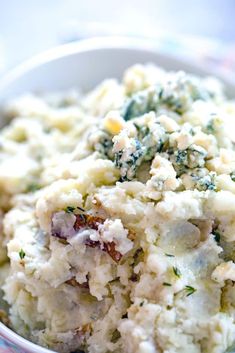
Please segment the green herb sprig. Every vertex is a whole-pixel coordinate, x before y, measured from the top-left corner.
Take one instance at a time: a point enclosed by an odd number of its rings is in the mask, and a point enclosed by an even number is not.
[[[193,294],[197,291],[197,289],[191,286],[187,285],[186,287],[185,285],[185,290],[187,294],[186,295],[187,297],[192,295]]]

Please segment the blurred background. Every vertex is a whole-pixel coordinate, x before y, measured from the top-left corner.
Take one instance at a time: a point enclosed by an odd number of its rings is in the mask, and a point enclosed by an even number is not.
[[[215,66],[219,70],[235,77],[235,28],[234,24],[235,8],[235,0],[196,0],[192,1],[184,0],[121,0],[117,1],[105,0],[0,0],[0,74],[36,54],[53,46],[93,36],[114,35],[126,35],[138,37],[149,37],[154,39],[154,45],[159,50],[196,61]]]

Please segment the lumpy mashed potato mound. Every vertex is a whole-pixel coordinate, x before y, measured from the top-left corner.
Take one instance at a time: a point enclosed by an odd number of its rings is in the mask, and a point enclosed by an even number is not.
[[[169,73],[150,65],[136,65],[127,70],[121,83],[107,79],[87,95],[81,95],[76,92],[42,96],[27,95],[6,104],[4,114],[11,121],[0,133],[0,207],[1,244],[0,259],[2,265],[1,280],[4,297],[10,307],[9,318],[11,327],[21,335],[43,346],[65,353],[80,350],[91,353],[222,353],[234,345],[235,338],[235,144],[235,105],[226,99],[220,84],[211,78],[203,79],[181,72]]]

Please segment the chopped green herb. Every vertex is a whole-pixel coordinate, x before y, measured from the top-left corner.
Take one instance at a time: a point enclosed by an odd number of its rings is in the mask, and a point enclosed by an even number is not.
[[[21,260],[24,259],[25,255],[26,255],[23,249],[20,249],[19,254],[19,256]]]
[[[137,124],[134,122],[133,124],[135,127],[137,131],[138,132],[139,132],[141,127]]]
[[[162,88],[160,88],[158,95],[159,99],[161,100],[163,95],[164,89]]]
[[[72,206],[68,206],[65,208],[65,212],[68,213],[73,213],[76,208]]]
[[[196,134],[193,128],[190,128],[189,132],[192,136],[196,136],[194,135]]]
[[[164,144],[164,141],[160,138],[158,142],[157,152],[159,152],[159,153],[163,152],[165,142]]]
[[[116,343],[119,339],[121,337],[120,332],[116,329],[113,333],[111,338],[111,342],[113,343]]]
[[[81,207],[77,206],[77,209],[83,212],[86,212],[84,211],[86,210]]]
[[[171,257],[175,257],[175,256],[171,254],[165,253],[165,256]]]
[[[206,132],[210,134],[214,134],[216,130],[215,127],[215,120],[213,119],[211,119],[206,126]]]
[[[189,296],[196,292],[196,289],[194,287],[190,286],[186,285],[188,286],[185,286],[185,290],[187,294],[185,295],[188,296]]]
[[[214,235],[215,242],[216,241],[219,245],[221,236],[220,234],[216,229],[215,232],[214,230],[212,234]]]
[[[230,172],[230,176],[233,182],[234,181],[235,183],[235,172],[234,170],[231,174]]]
[[[40,185],[36,183],[32,183],[28,185],[27,190],[29,192],[34,192],[40,189]]]
[[[173,266],[173,271],[176,276],[180,278],[181,277],[181,273],[179,269],[178,268]]]
[[[140,304],[140,308],[141,307],[144,305],[144,301],[143,300]]]
[[[170,283],[164,282],[163,281],[163,285],[166,286],[172,286]]]

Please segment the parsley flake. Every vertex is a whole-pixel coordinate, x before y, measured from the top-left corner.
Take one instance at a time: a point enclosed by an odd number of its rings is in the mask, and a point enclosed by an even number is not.
[[[41,188],[39,184],[35,183],[30,183],[32,184],[29,184],[27,188],[27,192],[34,192],[40,189]]]
[[[179,278],[181,277],[181,272],[178,268],[173,266],[173,271],[175,275]]]
[[[175,256],[171,254],[165,253],[165,256],[170,257],[175,257]]]
[[[216,132],[215,121],[214,119],[211,119],[206,126],[206,132],[209,134],[214,134]]]
[[[171,284],[167,282],[163,282],[163,285],[166,286],[173,286]]]
[[[230,176],[233,182],[234,181],[235,183],[235,172],[234,170],[231,174],[230,172]]]
[[[72,206],[68,206],[65,208],[65,212],[68,213],[73,213],[75,209],[76,208]]]
[[[19,252],[19,256],[21,260],[24,259],[25,255],[26,255],[23,249],[21,248]]]
[[[218,245],[220,242],[221,235],[220,234],[218,231],[214,231],[213,233],[215,241],[217,242]]]

